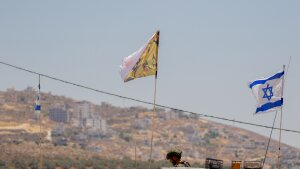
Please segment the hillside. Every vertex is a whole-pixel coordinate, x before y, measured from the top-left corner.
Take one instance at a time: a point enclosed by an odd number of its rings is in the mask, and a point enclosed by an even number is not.
[[[58,156],[65,157],[73,160],[80,159],[87,159],[97,157],[107,159],[135,159],[135,154],[138,161],[146,161],[149,159],[151,127],[153,121],[154,131],[153,161],[159,161],[164,160],[167,150],[171,148],[177,147],[182,149],[184,158],[192,163],[198,163],[203,164],[206,157],[222,159],[226,165],[230,164],[232,160],[259,160],[263,159],[268,139],[255,133],[242,129],[202,119],[196,116],[170,110],[158,109],[156,113],[151,112],[149,109],[141,107],[117,107],[104,102],[100,105],[96,105],[86,101],[77,101],[73,99],[62,96],[56,96],[49,93],[41,93],[41,100],[42,109],[41,118],[41,128],[38,114],[33,111],[36,93],[32,88],[29,87],[22,91],[16,91],[12,89],[0,92],[0,149],[3,153],[0,154],[0,159],[8,165],[13,165],[16,155],[30,157],[37,159],[41,157],[45,159],[50,159]],[[300,167],[300,150],[287,145],[282,145],[282,166],[285,168]],[[266,163],[268,169],[276,164],[278,142],[272,141],[270,146]],[[150,120],[154,114],[154,121]]]

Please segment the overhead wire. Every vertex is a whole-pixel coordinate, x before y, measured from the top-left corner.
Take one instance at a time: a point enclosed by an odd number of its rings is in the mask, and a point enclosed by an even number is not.
[[[27,69],[17,66],[4,62],[0,61],[0,64],[8,66],[17,69],[33,74],[39,75],[50,79],[64,83],[82,88],[96,92],[120,98],[137,102],[142,103],[149,105],[153,105],[153,103],[139,99],[137,99],[112,93],[110,92],[99,90],[94,88],[79,84],[71,82],[48,75],[40,73]],[[168,106],[157,104],[154,105],[161,108],[169,109],[175,111],[177,111],[195,115],[197,116],[215,119],[232,122],[242,124],[254,126],[264,128],[272,129],[273,128],[271,126],[263,125],[254,123],[246,122],[228,118],[215,116],[202,113],[198,113],[186,110],[176,108]],[[281,129],[283,131],[296,133],[300,134],[300,131],[296,130],[286,129]],[[281,128],[276,128],[274,127],[273,129],[280,130],[280,129]]]

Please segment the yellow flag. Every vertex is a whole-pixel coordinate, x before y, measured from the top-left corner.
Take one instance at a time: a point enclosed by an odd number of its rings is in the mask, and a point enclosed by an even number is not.
[[[121,76],[124,81],[125,82],[138,78],[152,75],[156,75],[157,71],[158,50],[159,42],[159,31],[157,31],[151,38],[146,45],[145,45],[137,51],[132,54],[129,56],[123,59],[122,65],[120,67],[120,72]]]

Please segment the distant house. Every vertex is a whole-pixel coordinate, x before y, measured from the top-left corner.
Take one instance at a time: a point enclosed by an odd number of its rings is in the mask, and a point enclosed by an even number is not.
[[[68,144],[68,140],[66,138],[62,137],[62,138],[57,139],[52,143],[56,146],[67,146]]]
[[[75,114],[78,118],[80,128],[81,127],[85,127],[87,122],[87,119],[92,118],[93,111],[93,107],[92,104],[86,101],[78,101],[80,102],[76,102],[75,113]]]
[[[107,127],[107,123],[105,119],[101,119],[100,121],[101,125],[100,123],[101,129],[101,130],[105,135],[107,132],[108,128]]]
[[[88,150],[89,151],[98,153],[102,151],[102,149],[100,147],[96,146],[92,146],[87,148]]]
[[[0,97],[0,105],[6,104],[5,103],[5,99],[2,97]]]
[[[182,112],[172,111],[169,111],[165,112],[158,112],[158,116],[163,119],[166,120],[178,119],[179,118],[179,114]]]
[[[76,102],[76,104],[75,113],[76,113],[80,116],[82,117],[80,118],[90,118],[93,112],[93,108],[92,104],[86,101],[78,101],[80,102]]]
[[[132,124],[135,129],[140,129],[144,130],[148,128],[151,122],[152,121],[148,118],[145,118],[141,119],[135,119],[133,123],[134,124]]]
[[[80,134],[73,136],[73,139],[76,141],[81,142],[85,142],[88,138],[88,136],[84,134],[80,133]]]
[[[97,117],[99,118],[90,118],[84,119],[83,127],[84,126],[88,128],[92,128],[91,129],[97,130],[97,132],[101,132],[102,134],[106,134],[107,132],[107,125],[106,120],[101,118],[102,117]]]
[[[57,122],[59,122],[68,123],[70,120],[69,113],[63,108],[56,107],[54,108],[50,108],[49,111],[49,116],[50,120]]]
[[[64,124],[60,124],[56,125],[56,126],[51,132],[51,136],[54,137],[59,137],[64,135],[65,129]]]

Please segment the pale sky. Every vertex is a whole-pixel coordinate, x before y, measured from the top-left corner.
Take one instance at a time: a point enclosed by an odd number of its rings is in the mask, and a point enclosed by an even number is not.
[[[88,86],[97,89],[151,102],[153,98],[154,76],[123,83],[118,72],[122,59],[140,48],[153,34],[157,29],[161,31],[159,54],[159,65],[157,87],[157,103],[177,108],[200,113],[266,125],[271,125],[275,114],[271,113],[259,115],[253,115],[256,103],[247,83],[252,80],[275,73],[281,69],[284,64],[288,64],[290,56],[292,56],[284,91],[283,128],[295,130],[300,130],[300,113],[298,109],[300,90],[300,81],[299,77],[300,69],[299,47],[300,41],[300,1],[198,1],[177,1],[173,0],[165,1],[76,1],[72,0],[66,1],[57,0],[49,1],[11,1],[0,1],[0,61],[5,62],[72,82]],[[142,104],[97,93],[48,79],[42,78],[42,91],[74,98],[78,100],[87,100],[99,104],[103,101],[119,106],[147,106]],[[37,86],[38,77],[31,74],[0,65],[0,74],[1,78],[0,91],[13,86],[18,90],[22,90],[28,86]],[[283,132],[281,141],[300,148],[300,134]],[[217,121],[257,132],[268,137],[271,130],[241,124]],[[273,131],[273,138],[278,140],[278,131]],[[276,127],[279,127],[279,117],[276,122]]]

